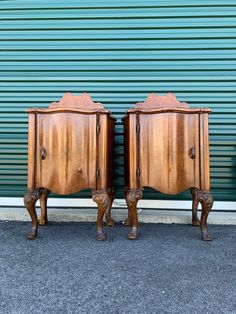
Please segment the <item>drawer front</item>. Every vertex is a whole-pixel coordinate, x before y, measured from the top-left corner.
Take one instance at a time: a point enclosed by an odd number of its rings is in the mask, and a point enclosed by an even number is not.
[[[146,115],[140,114],[140,185],[143,187],[150,187],[167,194],[176,194],[193,187],[200,188],[200,172],[199,139],[199,114],[167,113]]]
[[[47,188],[52,191],[61,194],[69,194],[87,188],[96,188],[96,115],[89,115],[70,113],[54,113],[52,114],[38,114],[36,138],[37,143],[36,152],[36,186]]]

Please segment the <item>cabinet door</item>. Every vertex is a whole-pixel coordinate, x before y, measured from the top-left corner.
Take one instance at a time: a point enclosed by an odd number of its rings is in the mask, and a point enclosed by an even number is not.
[[[73,193],[85,188],[96,188],[96,116],[76,113],[54,113],[52,114],[38,114],[37,130],[36,177],[36,186],[47,188],[56,193],[65,194]]]
[[[170,194],[176,194],[193,187],[200,188],[199,147],[199,118],[198,114],[166,113],[159,113],[161,114],[140,115],[140,185],[143,187],[151,187],[163,193]]]

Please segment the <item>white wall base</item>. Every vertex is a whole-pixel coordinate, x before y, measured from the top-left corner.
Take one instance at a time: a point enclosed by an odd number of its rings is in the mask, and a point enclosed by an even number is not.
[[[182,210],[191,209],[192,203],[191,201],[167,200],[141,200],[137,203],[139,208],[160,209],[177,209]],[[82,199],[70,198],[48,198],[48,207],[96,207],[96,203],[93,202],[92,199],[86,199],[80,198]],[[24,206],[23,198],[12,197],[0,197],[0,207],[9,206]],[[228,211],[234,211],[236,214],[236,202],[226,202],[216,201],[213,206],[213,210]],[[127,208],[126,203],[124,199],[115,199],[113,203],[113,208]]]
[[[140,200],[138,204],[139,218],[139,222],[152,223],[172,223],[191,224],[191,201],[186,201]],[[54,221],[96,221],[96,216],[97,212],[96,205],[91,199],[61,199],[49,198],[48,203],[48,212],[49,220]],[[0,220],[9,220],[30,221],[29,216],[23,205],[23,199],[19,198],[0,198]],[[210,224],[231,224],[236,225],[236,202],[214,202],[213,211],[209,214],[208,223]],[[112,215],[116,221],[123,221],[127,216],[127,208],[124,199],[118,199],[113,202]]]

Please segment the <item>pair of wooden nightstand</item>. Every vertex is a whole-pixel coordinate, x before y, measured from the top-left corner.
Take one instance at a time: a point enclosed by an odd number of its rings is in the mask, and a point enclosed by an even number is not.
[[[29,109],[28,164],[28,189],[24,198],[25,205],[30,215],[32,222],[32,229],[27,238],[32,240],[37,236],[38,224],[43,225],[47,223],[47,198],[51,191],[61,194],[70,194],[88,188],[92,190],[92,198],[98,204],[97,227],[97,240],[103,240],[107,239],[101,224],[105,213],[107,225],[113,226],[114,222],[111,218],[110,211],[114,197],[113,174],[114,127],[116,119],[99,103],[94,103],[88,94],[84,93],[80,96],[74,96],[67,92],[59,102],[50,104],[49,108],[41,109]],[[142,197],[143,188],[150,187],[167,194],[176,194],[191,188],[193,197],[193,225],[200,225],[203,240],[212,240],[207,230],[206,221],[214,201],[210,193],[209,164],[208,114],[212,110],[191,108],[185,103],[180,103],[172,93],[162,97],[150,94],[146,102],[136,104],[135,108],[129,109],[124,119],[125,143],[125,196],[128,207],[128,218],[125,222],[132,227],[127,238],[136,240],[138,233],[137,201]],[[35,205],[39,198],[42,213],[38,222]],[[197,209],[199,201],[202,205],[202,214],[200,223],[197,217]]]

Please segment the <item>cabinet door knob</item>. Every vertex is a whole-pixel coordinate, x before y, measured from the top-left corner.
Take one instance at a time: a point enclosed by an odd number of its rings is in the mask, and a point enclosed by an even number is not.
[[[195,149],[193,146],[190,150],[190,155],[191,159],[195,159]]]
[[[78,171],[81,175],[82,171],[82,168],[80,167],[79,166]]]
[[[46,149],[43,147],[41,147],[40,154],[42,160],[44,160],[46,157]]]

